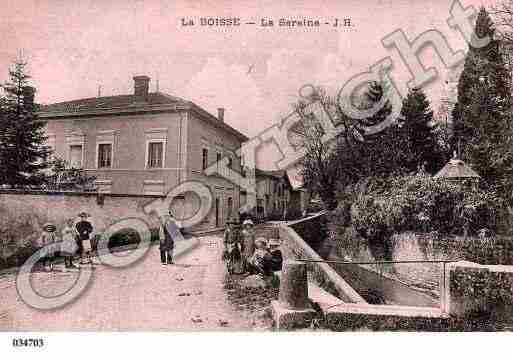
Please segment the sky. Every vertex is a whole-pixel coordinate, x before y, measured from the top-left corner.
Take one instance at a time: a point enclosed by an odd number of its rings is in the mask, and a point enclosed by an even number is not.
[[[194,102],[215,115],[218,107],[225,107],[225,121],[248,136],[254,136],[284,118],[297,100],[299,88],[307,84],[326,87],[333,94],[352,76],[367,70],[369,66],[389,55],[394,63],[392,75],[397,84],[405,89],[409,74],[396,50],[384,48],[380,39],[400,28],[410,40],[427,30],[436,28],[445,35],[454,51],[467,49],[462,35],[447,25],[452,0],[386,0],[256,1],[84,0],[4,0],[0,17],[0,30],[3,42],[0,48],[0,81],[7,81],[8,69],[21,51],[37,89],[36,101],[44,104],[96,96],[100,84],[102,96],[133,93],[133,75],[151,76],[150,91],[155,91],[158,77],[159,90]],[[339,29],[327,26],[316,28],[263,27],[255,25],[243,25],[239,27],[221,27],[181,26],[181,18],[197,20],[201,17],[237,17],[260,24],[261,19],[318,19],[331,22],[335,18],[350,18],[352,26]],[[425,66],[435,66],[441,74],[441,80],[433,82],[426,90],[435,112],[444,90],[445,68],[429,46],[420,53]],[[461,0],[462,6],[489,6],[494,0]],[[262,155],[272,157],[272,151]]]

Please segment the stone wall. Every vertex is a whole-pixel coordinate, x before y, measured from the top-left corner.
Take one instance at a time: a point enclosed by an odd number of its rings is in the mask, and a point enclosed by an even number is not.
[[[94,228],[93,235],[102,233],[108,226],[122,219],[133,217],[143,219],[152,228],[158,228],[158,220],[145,214],[143,210],[144,206],[160,198],[156,196],[126,196],[107,194],[100,199],[96,193],[42,192],[25,192],[3,191],[0,195],[0,267],[17,266],[24,257],[28,257],[40,245],[38,242],[44,223],[51,222],[56,224],[59,235],[66,220],[70,218],[77,220],[78,213],[85,211],[91,215],[90,220]]]
[[[355,303],[365,303],[365,300],[344,281],[327,263],[323,263],[321,258],[294,230],[286,225],[279,226],[279,234],[281,242],[281,247],[284,259],[299,259],[315,261],[307,263],[309,277],[314,279],[318,283],[321,288],[343,300],[344,302]]]
[[[513,322],[513,266],[495,265],[480,265],[475,263],[464,261],[449,264],[446,273],[446,287],[450,289],[446,293],[444,300],[446,303],[447,310],[452,316],[465,318],[480,317],[482,322],[507,323]]]
[[[423,308],[403,306],[390,306],[363,304],[346,304],[329,309],[324,313],[325,321],[325,326],[331,330],[338,331],[359,331],[363,330],[372,331],[448,331],[453,329],[451,318],[435,308]]]

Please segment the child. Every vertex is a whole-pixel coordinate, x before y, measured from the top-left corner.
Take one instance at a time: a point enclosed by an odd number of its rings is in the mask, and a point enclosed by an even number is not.
[[[270,274],[270,255],[267,249],[267,241],[263,238],[258,238],[255,242],[256,248],[251,258],[250,263],[256,272],[261,275],[266,276]]]
[[[40,242],[43,248],[44,247],[48,246],[56,242],[56,233],[55,235],[56,227],[53,223],[47,223],[43,225],[43,231],[40,238]],[[53,269],[53,262],[55,255],[54,253],[52,253],[45,255],[42,262],[44,268],[48,268],[51,272]]]
[[[270,267],[272,271],[280,271],[282,268],[283,257],[280,248],[279,250],[280,245],[280,241],[277,239],[270,239],[268,244],[269,248],[270,258]]]
[[[78,248],[77,242],[78,238],[78,233],[74,226],[74,220],[75,219],[71,218],[67,220],[65,225],[62,231],[62,239],[61,252],[64,256],[65,268],[77,268],[73,263],[73,256]]]

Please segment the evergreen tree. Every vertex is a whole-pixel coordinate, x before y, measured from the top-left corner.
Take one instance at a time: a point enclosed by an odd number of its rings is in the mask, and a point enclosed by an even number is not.
[[[510,76],[505,66],[500,49],[500,43],[495,37],[495,31],[492,20],[485,9],[481,8],[476,21],[475,32],[478,37],[488,36],[491,40],[487,45],[481,48],[477,48],[470,45],[465,61],[464,68],[458,83],[458,101],[453,113],[453,125],[454,133],[452,141],[453,149],[459,151],[461,157],[471,165],[485,180],[489,184],[498,186],[509,174],[510,150],[503,145],[508,142],[511,135],[511,107],[512,103],[508,85]]]
[[[364,141],[359,143],[356,158],[361,167],[361,170],[365,177],[374,176],[387,176],[396,173],[401,173],[406,171],[405,164],[411,161],[411,154],[405,145],[405,136],[397,121],[395,121],[381,131],[371,135],[364,135]],[[382,97],[386,95],[386,88],[383,83],[375,82],[371,82],[365,96],[365,102],[369,107],[381,101]],[[381,108],[371,117],[364,120],[363,123],[366,126],[372,126],[383,122],[392,112],[392,104],[387,100]]]
[[[436,124],[433,123],[433,112],[430,108],[430,104],[422,89],[414,88],[408,94],[404,100],[401,111],[401,117],[399,120],[400,127],[406,138],[406,144],[407,148],[403,149],[411,154],[410,159],[406,165],[409,171],[415,171],[422,168],[431,173],[434,172],[441,167],[442,155],[436,132]]]
[[[26,62],[16,61],[13,68],[9,72],[10,81],[3,85],[4,95],[1,99],[0,112],[0,184],[8,184],[15,188],[41,184],[45,177],[42,171],[48,166],[46,160],[50,152],[48,147],[44,146],[45,139],[44,132],[45,122],[38,119],[34,102],[35,89],[28,84],[29,76],[25,72]]]

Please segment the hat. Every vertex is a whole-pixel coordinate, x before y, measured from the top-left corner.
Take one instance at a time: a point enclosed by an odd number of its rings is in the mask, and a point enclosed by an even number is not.
[[[233,217],[229,217],[226,222],[228,224],[237,224],[240,222],[236,219],[238,218],[236,218],[232,216]]]
[[[280,246],[281,244],[279,240],[280,239],[272,238],[268,240],[268,246]]]
[[[254,226],[254,224],[252,220],[250,219],[246,219],[245,221],[244,219],[243,226],[249,225]]]
[[[89,214],[85,212],[82,212],[78,214],[78,217],[86,217],[86,218],[91,216]]]
[[[260,243],[261,243],[265,246],[267,246],[267,242],[265,238],[264,237],[260,237],[255,240],[255,244]]]
[[[56,230],[56,226],[52,223],[48,222],[43,225],[43,229],[48,232],[55,232]]]

